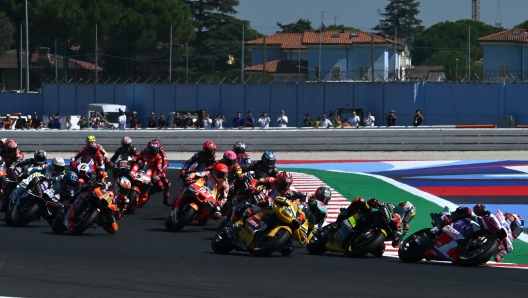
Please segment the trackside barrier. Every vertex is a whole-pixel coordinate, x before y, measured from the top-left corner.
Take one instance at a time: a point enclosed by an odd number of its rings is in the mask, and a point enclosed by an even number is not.
[[[497,125],[495,124],[465,124],[461,125],[456,125],[457,130],[458,129],[462,128],[477,129],[493,129],[497,128]]]

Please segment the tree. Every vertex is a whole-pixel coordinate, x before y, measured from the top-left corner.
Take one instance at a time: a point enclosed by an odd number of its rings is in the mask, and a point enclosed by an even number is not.
[[[344,30],[352,31],[357,29],[353,27],[349,27],[344,25],[329,25],[324,28],[324,31]]]
[[[513,27],[515,28],[519,28],[528,29],[528,20],[525,21]]]
[[[397,27],[397,37],[406,37],[412,42],[415,35],[423,30],[422,21],[417,18],[419,11],[420,2],[416,2],[416,0],[390,0],[390,3],[386,7],[379,25],[374,28],[373,29],[390,36],[395,36]]]
[[[278,22],[277,21],[277,26],[279,26],[281,30],[281,31],[278,32],[285,33],[302,33],[306,31],[311,31],[315,30],[313,28],[310,20],[301,18],[297,21],[292,23],[283,25],[282,23]]]
[[[413,62],[414,65],[441,65],[447,68],[447,73],[452,75],[451,79],[455,79],[456,75],[456,59],[458,59],[458,79],[463,78],[467,65],[467,52],[469,33],[469,29],[471,26],[471,55],[470,59],[471,63],[472,73],[479,68],[475,67],[475,62],[484,57],[482,47],[477,41],[478,38],[505,30],[478,21],[466,20],[460,20],[455,22],[449,22],[449,21],[438,23],[417,34],[412,52]]]
[[[14,42],[13,38],[13,34],[15,30],[13,26],[9,20],[3,12],[0,12],[0,57],[5,54],[5,52],[9,50],[11,46]]]

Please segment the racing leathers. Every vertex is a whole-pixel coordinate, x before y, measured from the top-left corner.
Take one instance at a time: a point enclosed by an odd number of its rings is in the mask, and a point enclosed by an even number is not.
[[[206,156],[202,151],[198,151],[200,152],[195,153],[191,158],[182,164],[182,168],[180,172],[180,176],[181,178],[185,178],[186,172],[187,174],[190,170],[191,166],[196,163],[197,163],[196,171],[202,171],[206,168],[213,165],[215,163],[216,159],[216,155],[212,155],[211,157]]]
[[[263,165],[261,161],[260,160],[258,161],[254,161],[249,164],[250,165],[244,164],[240,164],[240,165],[242,169],[242,173],[245,173],[251,171],[255,172],[255,176],[258,178],[273,177],[277,177],[279,172],[277,168],[274,166],[270,167],[270,166]]]
[[[167,169],[169,165],[166,153],[161,147],[159,153],[160,154],[162,161],[162,171],[159,175],[160,178],[163,185],[163,194],[164,198],[163,199],[163,203],[168,206],[169,204],[168,200],[170,195],[170,189],[171,185],[166,174],[166,169]]]
[[[92,155],[90,152],[90,147],[88,146],[83,147],[72,159],[77,160],[79,157],[87,155],[91,157],[94,162],[95,169],[96,173],[96,178],[98,182],[103,182],[107,175],[105,171],[105,164],[111,164],[110,160],[107,153],[101,145],[99,145],[97,150]]]
[[[162,173],[162,169],[163,165],[161,155],[158,153],[154,155],[150,155],[147,149],[143,150],[130,161],[134,164],[140,162],[144,162],[148,164],[149,168],[152,172],[152,181],[153,187],[157,187],[162,188],[163,184],[160,178],[160,174]],[[147,201],[149,194],[147,191],[146,193],[142,193],[138,203],[140,205],[144,204]]]
[[[128,148],[125,148],[121,146],[116,150],[114,154],[110,159],[111,163],[115,163],[118,157],[125,154],[132,158],[139,154],[139,152],[136,148],[132,146]]]
[[[242,154],[237,154],[237,158],[236,162],[242,167],[246,167],[251,165],[252,163],[251,159],[248,153],[246,152]]]
[[[22,153],[17,149],[16,153],[14,154],[10,154],[6,151],[5,150],[1,152],[1,155],[4,160],[5,163],[7,168],[9,168],[14,164],[21,162],[24,160],[24,154]]]

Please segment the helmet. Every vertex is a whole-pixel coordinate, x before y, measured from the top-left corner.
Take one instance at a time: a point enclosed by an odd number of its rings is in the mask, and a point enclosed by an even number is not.
[[[127,196],[130,191],[131,187],[131,183],[129,179],[125,177],[119,177],[115,182],[119,189],[119,193]]]
[[[158,143],[161,150],[162,147],[162,144],[161,140],[160,140],[157,138],[154,139],[153,138],[151,142],[154,143]]]
[[[235,153],[236,153],[239,158],[241,158],[245,152],[246,146],[244,142],[240,142],[240,141],[236,143],[235,142],[233,149]]]
[[[78,180],[78,176],[75,172],[69,171],[66,176],[65,178],[65,182],[68,187],[72,187],[72,188],[76,186]]]
[[[16,155],[18,148],[17,143],[13,140],[8,140],[6,144],[6,149],[8,154],[12,156]]]
[[[86,139],[86,143],[98,142],[96,140],[96,137],[92,135],[89,135]]]
[[[261,163],[265,166],[269,167],[273,167],[275,166],[276,158],[272,151],[267,151],[266,153],[265,151],[261,158]]]
[[[203,154],[207,157],[213,157],[217,148],[216,144],[213,141],[209,140],[210,141],[206,141],[203,145]]]
[[[89,142],[87,143],[90,155],[91,154],[95,154],[99,148],[99,144],[98,143],[94,141],[95,142]]]
[[[147,153],[149,156],[153,156],[159,153],[160,149],[159,143],[150,141],[152,142],[150,142],[148,143],[147,148]]]
[[[228,168],[226,165],[219,163],[217,163],[214,168],[213,173],[214,176],[217,182],[219,182],[222,180],[226,180],[228,176]]]
[[[38,165],[42,165],[46,163],[47,154],[44,150],[40,149],[34,152],[34,160]]]
[[[412,220],[416,213],[416,209],[414,205],[411,202],[407,201],[402,201],[395,207],[394,212],[395,213],[399,214],[403,222],[408,223]]]
[[[524,221],[522,217],[520,215],[511,213],[507,213],[503,215],[506,221],[510,226],[512,237],[515,239],[519,237],[519,236],[522,232],[524,228]]]
[[[293,182],[293,177],[291,173],[285,172],[284,171],[280,173],[279,174],[277,178],[276,177],[277,181],[279,190],[284,191],[288,190]]]
[[[321,201],[315,200],[311,200],[308,204],[308,206],[306,214],[310,222],[314,223],[318,223],[323,221],[326,217],[327,213],[327,207]]]
[[[315,193],[315,196],[318,201],[320,201],[326,205],[330,201],[331,197],[331,192],[330,188],[325,186],[318,187]]]
[[[231,150],[229,150],[225,152],[223,156],[223,163],[230,168],[234,166],[236,164],[237,160],[237,156],[235,152]]]
[[[53,175],[58,175],[64,172],[65,167],[65,163],[63,158],[57,157],[52,160],[52,169]]]
[[[121,140],[121,146],[125,149],[129,149],[132,145],[132,139],[130,137],[126,136]]]

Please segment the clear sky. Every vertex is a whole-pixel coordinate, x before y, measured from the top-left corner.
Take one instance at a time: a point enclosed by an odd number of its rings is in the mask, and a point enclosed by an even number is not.
[[[239,0],[240,4],[237,8],[238,12],[237,18],[249,20],[253,28],[264,34],[272,34],[279,30],[275,23],[278,21],[284,24],[294,22],[301,18],[310,20],[315,29],[321,22],[321,12],[326,11],[324,21],[326,25],[333,24],[338,16],[337,23],[367,31],[377,25],[379,21],[378,8],[383,12],[390,0]],[[428,27],[439,22],[471,18],[471,0],[421,0],[420,11],[418,18],[422,20],[424,26]],[[503,28],[510,28],[528,19],[528,0],[500,0],[500,9]],[[481,21],[488,24],[494,25],[497,17],[498,0],[481,0]]]

